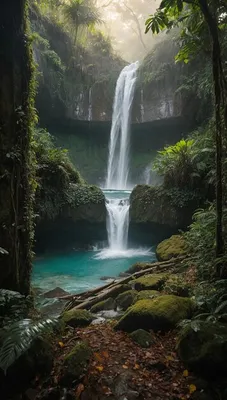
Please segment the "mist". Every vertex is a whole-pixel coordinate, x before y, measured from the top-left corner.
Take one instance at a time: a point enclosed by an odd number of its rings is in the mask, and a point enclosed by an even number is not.
[[[111,39],[114,50],[125,60],[129,62],[132,62],[136,60],[141,60],[161,38],[150,33],[145,34],[145,22],[150,14],[153,14],[159,5],[160,1],[142,0],[96,0],[96,4],[99,9],[103,23],[101,28]]]

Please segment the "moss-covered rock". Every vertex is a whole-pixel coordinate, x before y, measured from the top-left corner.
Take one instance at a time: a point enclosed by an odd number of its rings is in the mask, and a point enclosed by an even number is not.
[[[177,350],[180,357],[186,366],[198,374],[207,377],[213,377],[226,376],[227,372],[227,325],[204,321],[195,320],[181,331],[178,342]]]
[[[80,342],[72,349],[70,353],[65,356],[64,363],[64,373],[62,379],[62,383],[66,384],[71,383],[74,381],[78,381],[78,380],[83,374],[86,370],[88,366],[90,358],[92,354],[92,350],[86,342]]]
[[[90,311],[93,313],[97,313],[104,310],[115,310],[116,308],[116,303],[114,299],[113,298],[109,298],[107,299],[102,301],[98,303],[93,306],[92,306]]]
[[[151,300],[140,300],[130,307],[118,322],[115,328],[118,330],[123,330],[129,332],[131,332],[140,328],[147,330],[151,329],[157,331],[166,331],[175,326],[180,321],[190,317],[193,309],[193,304],[191,300],[187,298],[178,297],[173,295],[163,295]]]
[[[124,310],[126,310],[137,300],[138,292],[135,290],[128,290],[121,294],[120,293],[116,299],[117,306]]]
[[[160,274],[149,274],[133,280],[128,283],[131,284],[132,284],[136,290],[140,291],[141,290],[157,290],[161,289],[164,283],[167,278],[166,275]]]
[[[139,345],[144,348],[147,348],[151,346],[151,345],[154,341],[152,334],[142,329],[138,329],[130,334],[131,339]]]
[[[111,297],[115,299],[121,294],[129,290],[131,290],[131,286],[128,284],[119,284],[117,285],[113,288],[111,290]],[[106,296],[108,299],[108,292]]]
[[[130,239],[139,241],[139,235],[143,236],[144,230],[150,238],[150,243],[152,243],[152,239],[160,240],[164,239],[172,234],[177,233],[181,229],[186,229],[191,222],[193,213],[199,205],[199,199],[195,192],[188,192],[179,189],[174,191],[165,189],[163,186],[154,187],[147,185],[137,185],[133,190],[130,197]],[[151,234],[155,231],[155,236]]]
[[[157,259],[160,261],[166,261],[172,259],[170,258],[186,255],[187,249],[184,237],[181,235],[174,235],[170,237],[170,238],[163,241],[157,246],[156,253]]]
[[[172,294],[183,297],[188,297],[190,292],[190,285],[184,282],[184,276],[175,274],[177,275],[170,274],[163,287],[163,291],[167,294]]]
[[[72,310],[67,311],[62,314],[62,321],[68,325],[74,327],[83,327],[87,326],[92,322],[93,318],[92,314],[89,311],[85,310],[72,309]]]
[[[152,299],[156,297],[161,295],[161,293],[159,291],[155,290],[143,290],[139,292],[138,291],[137,300],[137,301],[140,300],[148,299]]]

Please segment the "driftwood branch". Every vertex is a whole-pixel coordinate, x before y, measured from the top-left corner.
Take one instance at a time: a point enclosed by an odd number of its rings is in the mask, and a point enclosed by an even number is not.
[[[111,282],[104,286],[99,287],[93,290],[76,295],[62,297],[61,299],[70,299],[69,303],[66,304],[64,311],[75,309],[88,309],[97,303],[110,297],[116,291],[118,287],[120,288],[122,284],[126,284],[136,278],[143,276],[147,274],[158,272],[163,272],[168,269],[169,270],[178,266],[186,258],[183,256],[176,258],[167,261],[161,262],[156,262],[151,264],[152,266],[146,269],[136,272],[128,277]]]

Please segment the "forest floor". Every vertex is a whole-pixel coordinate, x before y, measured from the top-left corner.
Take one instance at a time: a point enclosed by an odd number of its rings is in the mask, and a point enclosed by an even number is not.
[[[134,343],[126,333],[115,331],[113,328],[113,322],[103,324],[92,325],[86,328],[74,329],[70,328],[60,340],[56,341],[55,346],[55,363],[50,378],[43,385],[37,380],[37,384],[39,391],[45,388],[47,392],[61,385],[61,377],[65,355],[80,341],[86,341],[93,351],[89,366],[81,380],[70,387],[67,391],[67,397],[61,397],[67,399],[96,400],[101,400],[105,399],[114,400],[143,400],[147,399],[158,400],[175,400],[179,399],[184,400],[191,398],[192,393],[196,390],[195,380],[183,366],[177,356],[175,351],[176,343],[176,332],[173,331],[164,335],[154,334],[154,343],[148,348],[144,349]]]

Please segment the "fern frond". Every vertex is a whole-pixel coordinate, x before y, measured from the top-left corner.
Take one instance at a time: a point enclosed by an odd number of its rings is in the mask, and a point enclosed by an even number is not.
[[[11,325],[1,333],[3,336],[3,343],[0,349],[0,368],[6,373],[8,368],[24,353],[29,349],[35,339],[41,335],[46,329],[52,326],[57,324],[58,320],[56,319],[47,319],[39,322],[35,322],[30,319],[25,319],[15,323]]]

